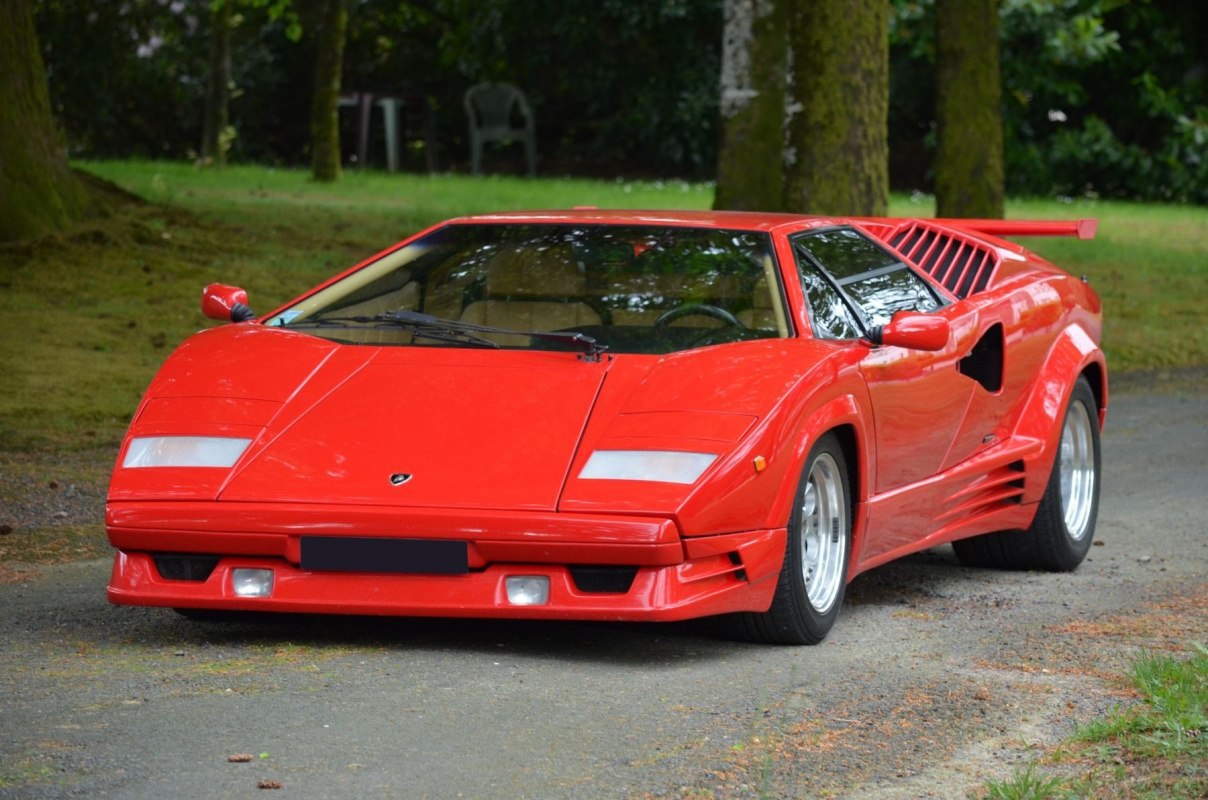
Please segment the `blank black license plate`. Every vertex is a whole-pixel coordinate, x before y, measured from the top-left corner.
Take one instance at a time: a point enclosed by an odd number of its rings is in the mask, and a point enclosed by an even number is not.
[[[468,551],[466,542],[453,541],[359,537],[305,536],[301,543],[301,568],[315,571],[366,572],[445,574],[460,574],[468,572]]]

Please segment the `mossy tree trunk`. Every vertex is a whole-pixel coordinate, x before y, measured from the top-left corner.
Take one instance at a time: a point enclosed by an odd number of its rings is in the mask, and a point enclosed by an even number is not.
[[[884,215],[888,207],[888,124],[889,0],[792,0],[788,23],[792,64],[790,71],[790,107],[793,112],[788,124],[788,147],[785,154],[786,183],[785,203],[788,210],[818,214]]]
[[[232,31],[235,25],[234,0],[222,0],[211,9],[210,20],[211,24],[210,39],[209,68],[203,123],[203,135],[200,154],[202,163],[220,167],[225,166],[227,153],[232,137],[229,122],[229,105],[231,93],[231,47]]]
[[[938,0],[936,6],[936,89],[937,147],[935,161],[937,215],[944,217],[1002,218],[1004,211],[1003,123],[997,0]]]
[[[30,238],[65,227],[87,210],[88,198],[84,189],[71,173],[51,115],[46,75],[33,22],[31,0],[1,0],[0,5],[0,242]]]
[[[312,171],[314,180],[328,182],[337,180],[341,173],[341,157],[338,118],[338,103],[341,87],[343,60],[348,14],[346,0],[321,0],[321,19],[318,31],[318,51],[316,60],[315,87],[311,119],[312,157]]]
[[[721,120],[721,138],[714,209],[782,211],[784,200],[784,176],[781,160],[784,148],[785,96],[785,73],[788,45],[783,0],[726,0],[720,96]]]

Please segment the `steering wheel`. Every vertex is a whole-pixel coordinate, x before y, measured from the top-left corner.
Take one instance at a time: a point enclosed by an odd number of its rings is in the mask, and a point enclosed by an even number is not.
[[[748,329],[733,314],[726,310],[714,305],[703,303],[687,303],[665,312],[658,317],[652,325],[656,328],[664,328],[674,321],[684,317],[693,315],[710,317],[721,321],[735,330],[744,331]]]

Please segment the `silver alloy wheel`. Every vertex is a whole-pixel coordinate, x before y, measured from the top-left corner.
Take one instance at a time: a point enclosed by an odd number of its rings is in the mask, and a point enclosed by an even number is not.
[[[1060,471],[1061,502],[1067,532],[1073,540],[1080,541],[1087,535],[1094,502],[1096,478],[1094,443],[1091,417],[1084,403],[1074,400],[1068,409],[1062,433],[1059,458],[1057,467]]]
[[[847,535],[847,507],[843,484],[836,461],[829,453],[822,452],[812,464],[802,500],[801,521],[802,576],[810,604],[821,615],[829,611],[839,594],[844,582],[843,570],[846,559]]]

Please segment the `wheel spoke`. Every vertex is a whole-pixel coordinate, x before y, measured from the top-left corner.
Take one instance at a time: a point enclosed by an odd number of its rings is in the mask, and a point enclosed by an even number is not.
[[[843,568],[846,558],[847,504],[842,481],[835,460],[827,453],[823,453],[815,461],[811,468],[801,502],[801,550],[802,576],[809,601],[816,611],[823,613],[829,611],[839,594],[844,581]]]
[[[1080,402],[1072,402],[1068,411],[1062,433],[1059,460],[1061,501],[1065,525],[1070,537],[1075,540],[1081,540],[1088,533],[1090,516],[1094,501],[1095,481],[1095,457],[1092,431],[1090,426],[1094,424],[1085,405]]]

